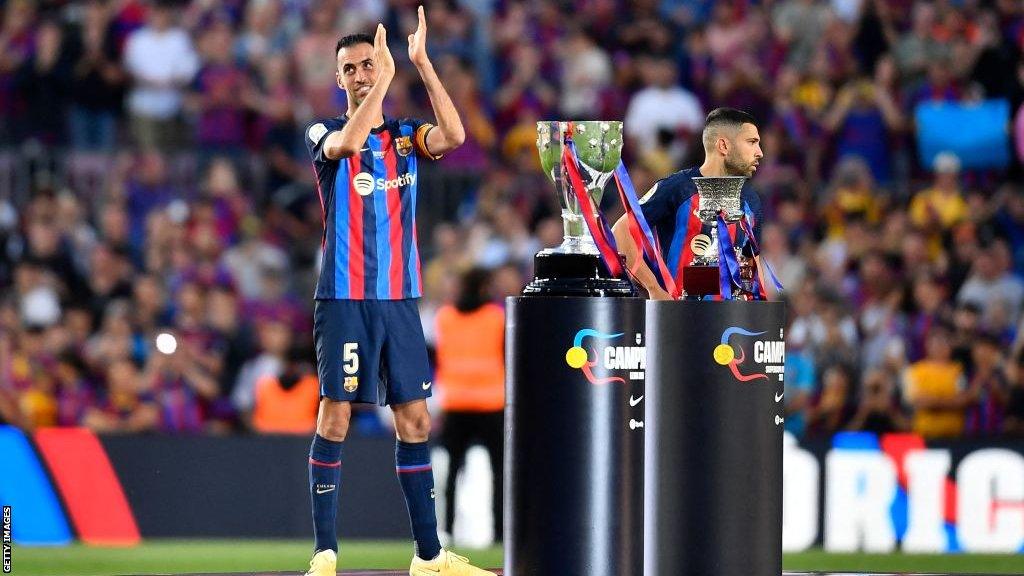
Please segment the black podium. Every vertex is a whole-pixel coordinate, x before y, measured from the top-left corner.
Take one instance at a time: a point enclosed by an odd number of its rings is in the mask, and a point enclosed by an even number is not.
[[[777,576],[781,573],[783,385],[785,306],[777,302],[650,301],[646,305],[648,367],[646,384],[645,511],[645,576]]]
[[[505,576],[625,576],[643,573],[643,488],[645,339],[644,334],[644,300],[634,298],[544,296],[508,298],[506,337],[507,389],[505,455]]]

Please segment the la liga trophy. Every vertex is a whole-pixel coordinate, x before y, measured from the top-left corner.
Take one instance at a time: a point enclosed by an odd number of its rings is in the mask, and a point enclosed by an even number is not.
[[[643,500],[644,404],[633,399],[644,398],[645,301],[637,297],[606,221],[598,210],[606,184],[637,204],[622,161],[622,122],[605,121],[557,122],[539,122],[537,144],[543,170],[556,186],[564,229],[563,243],[535,255],[535,277],[519,296],[506,298],[506,378],[504,452],[505,576],[602,576],[641,575],[643,568]],[[618,350],[632,359],[613,363],[610,357]],[[578,455],[601,454],[583,464]]]
[[[588,219],[595,222],[605,186],[620,162],[623,143],[621,121],[543,121],[537,123],[537,146],[543,171],[553,182],[560,202],[564,233],[562,244],[557,247],[543,250],[536,255],[534,262],[535,277],[523,291],[523,296],[636,296],[637,292],[630,280],[611,274],[587,224]],[[582,185],[590,202],[581,202],[567,172],[572,169],[565,164],[565,158],[572,158],[576,163]]]

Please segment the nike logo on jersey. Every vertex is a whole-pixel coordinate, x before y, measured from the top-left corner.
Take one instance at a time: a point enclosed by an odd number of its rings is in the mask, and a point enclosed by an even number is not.
[[[636,406],[643,400],[644,396],[645,395],[641,395],[638,397],[634,397],[631,395],[629,399],[629,404],[632,408]]]
[[[784,393],[780,393],[775,395],[775,402],[777,403],[781,401],[784,395]]]
[[[422,385],[422,389],[425,390],[429,390],[432,385],[432,382],[428,382],[430,381],[426,382],[423,382]]]

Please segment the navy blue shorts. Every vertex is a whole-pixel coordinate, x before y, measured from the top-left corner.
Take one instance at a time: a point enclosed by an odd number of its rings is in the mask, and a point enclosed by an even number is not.
[[[314,336],[321,396],[340,401],[386,405],[396,405],[426,398],[432,395],[432,383],[425,342],[416,299],[390,300],[341,300],[316,300],[314,314]]]

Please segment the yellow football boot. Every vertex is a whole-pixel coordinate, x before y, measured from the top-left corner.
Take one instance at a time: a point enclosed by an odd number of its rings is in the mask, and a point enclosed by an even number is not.
[[[414,556],[409,571],[410,576],[496,576],[493,572],[488,571],[472,566],[467,558],[459,556],[443,548],[437,558],[427,561]]]
[[[314,554],[310,562],[310,569],[304,576],[337,576],[336,568],[337,566],[337,556],[335,551],[329,549],[318,552]]]

